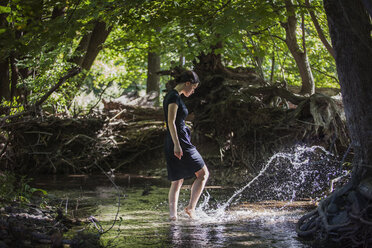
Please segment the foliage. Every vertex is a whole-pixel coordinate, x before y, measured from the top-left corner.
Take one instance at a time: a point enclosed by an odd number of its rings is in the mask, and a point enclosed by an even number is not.
[[[104,48],[90,72],[86,72],[83,76],[70,80],[48,100],[48,104],[56,110],[69,106],[73,98],[83,85],[98,94],[110,83],[116,83],[124,89],[134,83],[140,86],[146,84],[147,62],[147,53],[153,50],[161,55],[161,69],[163,70],[180,63],[179,57],[183,56],[187,59],[185,66],[190,68],[200,54],[211,52],[214,45],[221,41],[223,46],[212,52],[221,54],[224,65],[234,67],[254,67],[262,72],[262,76],[268,81],[273,74],[273,81],[285,80],[291,84],[301,84],[297,67],[284,41],[285,32],[280,22],[286,22],[285,1],[223,0],[203,1],[199,0],[149,1],[142,0],[130,1],[115,0],[105,1],[100,0],[46,1],[26,0],[28,1],[13,0],[1,5],[0,14],[5,23],[0,28],[0,60],[14,54],[17,58],[17,66],[30,72],[28,76],[19,81],[17,88],[29,92],[26,103],[32,103],[55,84],[62,75],[72,66],[71,58],[76,55],[76,49],[82,37],[91,32],[95,21],[105,21],[113,30],[104,44]],[[317,86],[338,87],[334,61],[320,41],[303,0],[294,1],[298,22],[298,39],[301,40],[302,32],[300,24],[302,13],[304,18],[307,51]],[[324,11],[320,0],[312,0],[312,7],[324,31],[328,33]],[[56,15],[58,9],[62,14]],[[164,77],[162,84],[168,79]]]
[[[9,202],[18,201],[22,203],[29,203],[33,194],[39,191],[43,196],[48,194],[45,190],[34,188],[29,185],[30,180],[23,176],[19,178],[10,172],[0,173],[0,198],[2,203]]]
[[[214,1],[210,2],[198,1],[171,1],[163,3],[156,1],[142,5],[143,9],[139,8],[133,12],[136,17],[131,22],[123,24],[124,28],[120,26],[113,32],[108,46],[118,48],[116,52],[131,50],[136,54],[136,58],[142,58],[142,69],[146,69],[146,55],[148,51],[145,46],[151,44],[151,48],[161,53],[162,61],[167,57],[174,57],[169,61],[164,62],[162,68],[171,66],[171,61],[178,63],[178,57],[182,55],[186,57],[186,66],[191,67],[193,62],[202,52],[206,53],[211,52],[211,47],[218,42],[223,42],[223,47],[213,51],[222,55],[225,65],[234,67],[241,66],[253,66],[257,57],[262,58],[264,75],[267,80],[270,78],[273,56],[275,57],[274,72],[274,80],[286,80],[292,84],[301,84],[297,67],[284,42],[285,33],[279,22],[285,22],[284,1],[242,1],[236,0],[234,1]],[[316,83],[320,87],[338,87],[335,75],[335,67],[333,58],[326,51],[317,34],[304,4],[300,2],[297,9],[297,16],[304,12],[305,22],[306,45]],[[326,34],[328,29],[326,24],[324,11],[319,1],[313,1],[314,10]],[[137,64],[137,60],[132,60],[133,65]],[[301,32],[299,28],[298,33],[300,40]],[[115,60],[115,55],[109,58]],[[140,70],[132,68],[137,72]]]

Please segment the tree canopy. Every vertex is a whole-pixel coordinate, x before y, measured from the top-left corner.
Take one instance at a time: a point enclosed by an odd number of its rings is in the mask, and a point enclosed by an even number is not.
[[[153,1],[85,0],[61,1],[14,0],[2,2],[0,8],[1,27],[0,54],[1,64],[5,65],[0,73],[2,75],[0,95],[3,103],[15,98],[22,98],[24,103],[33,103],[72,67],[77,64],[85,69],[84,76],[69,80],[47,100],[52,104],[63,103],[68,104],[81,87],[99,92],[109,83],[115,83],[124,89],[134,84],[141,88],[146,88],[147,52],[155,52],[160,55],[162,71],[185,62],[185,66],[191,68],[201,54],[213,53],[220,56],[223,64],[228,67],[253,67],[262,78],[271,84],[281,81],[300,86],[302,77],[293,54],[286,41],[286,32],[285,25],[291,16],[295,18],[296,52],[307,56],[316,87],[338,87],[334,60],[323,44],[318,33],[319,29],[323,30],[323,35],[328,33],[324,10],[320,0],[315,0],[310,3],[306,0],[286,1],[224,0],[204,1],[198,0],[176,1]],[[163,79],[161,89],[167,79]],[[314,17],[318,26],[314,25]]]

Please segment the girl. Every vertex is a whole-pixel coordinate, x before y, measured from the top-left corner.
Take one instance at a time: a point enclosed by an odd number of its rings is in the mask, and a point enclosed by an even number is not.
[[[179,193],[184,179],[192,177],[196,174],[196,178],[191,187],[191,194],[189,203],[185,210],[189,217],[193,218],[196,205],[203,190],[209,175],[208,170],[201,156],[195,147],[190,141],[190,130],[185,124],[185,119],[188,115],[188,111],[184,103],[181,98],[182,93],[186,97],[192,95],[199,84],[199,79],[196,73],[192,71],[186,71],[177,79],[175,87],[170,91],[166,95],[163,102],[163,106],[167,129],[167,134],[165,144],[165,152],[167,164],[168,178],[171,182],[169,194],[169,198],[170,220],[177,220],[177,209]]]

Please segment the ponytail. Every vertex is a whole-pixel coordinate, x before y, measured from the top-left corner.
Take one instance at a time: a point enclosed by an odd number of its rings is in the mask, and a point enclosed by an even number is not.
[[[198,76],[194,71],[190,70],[189,71],[185,71],[175,77],[175,79],[168,81],[166,85],[166,88],[168,91],[172,89],[177,86],[177,84],[188,82],[189,82],[193,84],[200,84],[200,81]]]

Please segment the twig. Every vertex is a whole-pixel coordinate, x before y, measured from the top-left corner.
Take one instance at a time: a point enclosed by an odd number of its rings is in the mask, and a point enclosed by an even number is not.
[[[96,141],[95,139],[86,135],[82,134],[79,134],[75,136],[64,144],[64,145],[68,145],[69,144],[76,139],[80,137],[86,138],[92,140],[92,141]]]
[[[23,133],[27,134],[25,133],[30,134],[43,134],[51,136],[54,134],[52,133],[40,131],[27,131]]]
[[[98,165],[96,161],[94,163],[103,173],[110,181],[114,186],[117,191],[118,195],[118,206],[117,211],[115,216],[114,221],[111,226],[111,227],[106,230],[103,230],[102,226],[100,225],[99,221],[92,216],[89,217],[89,219],[95,226],[100,233],[101,235],[108,232],[109,231],[113,228],[117,220],[118,215],[120,210],[121,203],[120,202],[121,196],[121,192],[119,188],[112,179],[112,177],[107,174],[103,169],[102,167]],[[97,228],[96,221],[100,227],[100,229]]]
[[[117,118],[115,117],[117,117],[128,109],[125,108],[122,110],[109,120],[109,122],[110,122],[115,119]]]
[[[231,0],[229,0],[221,6],[216,12],[216,13],[213,14],[212,18],[213,18],[221,11],[228,6],[231,2]]]
[[[98,105],[101,100],[103,95],[110,85],[111,85],[112,81],[110,81],[103,90],[99,96],[99,98],[97,102],[89,109],[88,114],[90,114],[94,108]]]
[[[93,224],[99,232],[101,234],[102,234],[106,231],[104,231],[102,226],[98,220],[93,216],[90,216],[88,219],[89,221],[93,223]]]
[[[311,66],[311,67],[313,70],[318,72],[326,76],[327,77],[331,78],[337,82],[339,85],[339,79],[338,81],[337,77],[327,74],[327,73],[320,70],[316,68],[312,65]]]
[[[306,125],[319,126],[313,123],[308,122],[296,119],[295,121],[297,121],[301,123],[308,124]]]
[[[57,169],[52,161],[48,155],[47,156],[47,157],[49,161],[53,168],[55,174],[57,171]]]
[[[35,152],[28,153],[28,154],[33,155],[49,155],[53,153],[51,152],[39,152],[35,151]]]
[[[67,212],[68,206],[68,198],[67,196],[65,207],[65,213],[67,216],[68,210]]]
[[[8,138],[5,144],[0,153],[0,159],[2,157],[6,150],[9,143],[9,139]]]

